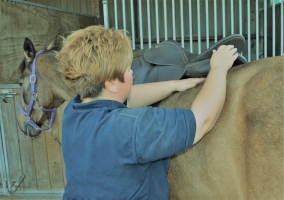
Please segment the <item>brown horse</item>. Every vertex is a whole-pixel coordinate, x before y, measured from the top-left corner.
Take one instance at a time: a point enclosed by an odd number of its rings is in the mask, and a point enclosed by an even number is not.
[[[263,59],[232,68],[228,73],[227,80],[227,90],[226,101],[222,112],[214,128],[198,143],[191,148],[173,157],[169,171],[168,177],[170,188],[170,199],[242,199],[284,199],[283,194],[283,78],[284,56],[271,58]],[[76,93],[64,83],[62,76],[57,69],[57,62],[53,49],[39,55],[36,62],[37,66],[37,86],[38,100],[33,107],[31,118],[40,126],[50,114],[39,109],[39,104],[46,108],[58,107],[65,101],[69,101]],[[23,106],[25,110],[32,95],[30,86],[29,77],[31,73],[31,63],[34,59],[35,51],[32,43],[26,40],[24,45],[25,59],[18,70],[21,75],[19,82],[21,86],[23,95]],[[201,85],[182,93],[175,93],[163,101],[162,107],[180,107],[189,108],[202,87]],[[22,131],[31,136],[40,134],[29,126],[25,117],[20,113],[19,120],[19,125]]]

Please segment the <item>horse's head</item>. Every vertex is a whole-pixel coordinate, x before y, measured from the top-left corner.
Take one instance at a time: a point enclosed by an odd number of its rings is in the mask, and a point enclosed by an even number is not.
[[[57,60],[55,57],[55,52],[51,49],[45,51],[37,56],[36,61],[36,69],[35,78],[33,75],[32,68],[32,64],[36,56],[36,52],[33,43],[26,37],[24,44],[24,53],[25,57],[18,68],[17,73],[20,74],[19,83],[21,87],[22,93],[22,101],[20,107],[22,106],[21,112],[18,121],[19,128],[27,135],[33,137],[39,135],[41,131],[42,126],[51,114],[50,109],[56,108],[60,106],[65,100],[69,100],[74,94],[70,89],[65,86],[62,80],[61,74],[57,70]],[[34,103],[29,110],[29,105],[32,98],[35,99]],[[35,86],[30,85],[34,82]],[[49,48],[53,48],[50,45]],[[34,124],[31,122],[32,120]]]

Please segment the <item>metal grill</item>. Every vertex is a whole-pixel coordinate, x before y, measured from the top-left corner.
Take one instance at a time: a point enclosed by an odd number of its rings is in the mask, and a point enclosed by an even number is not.
[[[254,1],[246,0],[174,0],[157,0],[153,1],[131,0],[103,0],[104,14],[104,23],[106,27],[111,28],[128,30],[132,39],[132,43],[133,49],[137,49],[151,48],[153,43],[158,43],[164,40],[172,39],[180,42],[181,46],[187,49],[191,52],[199,54],[211,45],[226,36],[232,34],[241,34],[245,36],[247,47],[242,54],[250,61],[262,58],[272,57],[276,56],[276,48],[280,48],[278,55],[284,55],[283,48],[283,0],[278,1],[272,0],[268,4],[266,0],[258,0]],[[276,42],[276,39],[280,34],[279,41]]]

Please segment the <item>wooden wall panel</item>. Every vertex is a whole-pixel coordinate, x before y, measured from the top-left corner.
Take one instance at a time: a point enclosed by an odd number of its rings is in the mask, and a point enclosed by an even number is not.
[[[94,0],[27,0],[30,2],[41,4],[58,8],[71,11],[80,13],[88,15],[93,15],[92,6],[92,1]],[[95,0],[98,1],[100,0]]]
[[[46,135],[47,151],[48,156],[49,172],[50,176],[51,188],[53,190],[57,190],[64,189],[64,182],[63,175],[62,162],[61,157],[62,159],[61,153],[62,155],[61,145],[54,140],[48,131],[44,131],[45,137]],[[58,117],[58,112],[54,120],[54,124],[52,127],[53,134],[56,138],[60,138],[59,135],[61,134],[61,130],[59,126],[60,123],[61,125],[61,119],[59,122]]]
[[[43,132],[33,140],[33,146],[34,158],[36,173],[37,180],[38,190],[51,190],[50,180],[49,167],[47,151],[47,145],[45,137],[45,133]]]
[[[57,117],[59,134],[59,141],[62,141],[62,133],[61,135],[62,127],[62,122],[64,110],[68,103],[69,102],[66,102],[60,106],[57,110],[57,114],[56,112]],[[61,155],[62,171],[64,172],[62,172],[64,176],[64,187],[67,183],[67,182],[65,174],[65,165],[63,157],[63,154],[61,150]]]
[[[29,37],[32,41],[37,51],[40,50],[48,46],[56,35],[63,35],[71,31],[74,31],[90,25],[94,25],[96,21],[95,18],[84,18],[84,20],[78,15],[71,14],[32,6],[4,1],[0,1],[0,33],[0,83],[4,83],[15,79],[18,77],[13,77],[13,73],[17,68],[19,63],[23,57],[23,45],[25,37]]]

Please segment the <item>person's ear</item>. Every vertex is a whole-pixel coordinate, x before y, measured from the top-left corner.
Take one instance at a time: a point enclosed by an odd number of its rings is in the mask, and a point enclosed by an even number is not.
[[[108,91],[112,93],[116,93],[118,89],[116,85],[114,80],[109,80],[111,81],[108,80],[106,81],[105,82],[105,87]]]

